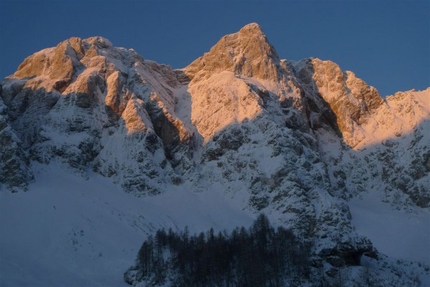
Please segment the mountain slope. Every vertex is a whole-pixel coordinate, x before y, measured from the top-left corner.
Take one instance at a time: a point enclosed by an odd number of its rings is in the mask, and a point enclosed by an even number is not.
[[[83,175],[89,166],[104,176],[113,176],[126,190],[144,193],[160,193],[159,187],[166,181],[170,182],[171,168],[166,159],[170,149],[178,148],[178,144],[189,141],[191,136],[174,114],[171,93],[171,89],[178,84],[175,74],[170,68],[151,62],[146,62],[132,50],[112,48],[110,41],[99,37],[83,40],[72,38],[61,43],[56,47],[39,52],[25,60],[11,79],[3,83],[3,98],[9,109],[9,114],[15,130],[21,135],[24,148],[29,150],[30,159],[47,164],[53,160],[59,160]],[[152,124],[156,119],[157,125]]]
[[[246,225],[260,212],[267,214],[273,223],[289,227],[302,239],[313,244],[315,270],[326,270],[328,283],[335,280],[332,270],[338,272],[360,270],[363,257],[372,262],[374,268],[382,268],[380,280],[397,284],[409,284],[413,278],[410,268],[392,262],[374,249],[370,230],[362,227],[368,218],[356,213],[366,209],[359,199],[371,198],[386,206],[385,214],[396,208],[406,216],[424,218],[429,214],[430,196],[430,153],[429,146],[430,90],[402,92],[382,100],[375,88],[369,86],[351,72],[344,72],[333,62],[309,59],[296,62],[281,60],[257,24],[251,23],[238,32],[223,37],[211,50],[180,71],[144,59],[132,50],[114,47],[107,39],[96,37],[86,39],[72,38],[28,57],[13,75],[1,81],[0,137],[13,140],[8,149],[2,149],[0,184],[4,185],[1,195],[15,205],[33,193],[51,195],[52,189],[62,186],[44,177],[42,172],[54,168],[82,179],[82,201],[78,198],[82,210],[91,210],[84,202],[92,190],[116,190],[117,186],[139,198],[135,214],[131,215],[114,204],[121,212],[117,213],[108,207],[100,207],[100,214],[89,213],[91,218],[110,218],[120,230],[128,229],[135,216],[148,216],[158,227],[194,225],[193,230],[200,231],[216,223],[219,228],[233,228],[223,213],[239,218],[237,225]],[[106,251],[116,239],[104,242],[95,231],[88,244],[101,244]],[[146,236],[156,227],[143,224],[138,230],[132,230],[129,236]],[[6,190],[17,191],[28,186],[30,192],[12,197]],[[48,231],[47,234],[60,234],[62,240],[74,240],[69,233]],[[93,180],[100,175],[106,178],[106,184],[99,188]],[[4,245],[13,245],[13,238],[21,234],[11,232]],[[73,216],[72,222],[78,226],[92,226]],[[157,203],[159,215],[154,212],[145,202]],[[399,280],[392,272],[400,272],[406,276]],[[103,220],[97,219],[95,225],[103,229]],[[128,195],[123,205],[134,204]],[[2,216],[5,225],[10,223],[5,212]],[[187,211],[186,200],[193,202]],[[65,186],[62,193],[73,192]],[[105,200],[101,194],[94,202]],[[417,229],[427,222],[420,220]],[[13,154],[13,161],[8,160],[8,154]],[[359,280],[357,273],[351,280]],[[185,212],[187,217],[176,216]],[[37,203],[41,198],[34,194]],[[36,182],[31,184],[34,173]]]
[[[33,173],[29,167],[29,162],[22,148],[22,142],[11,127],[9,122],[9,118],[7,108],[0,97],[0,141],[1,145],[0,156],[0,170],[2,171],[0,174],[0,184],[5,184],[10,191],[15,192],[22,190],[26,190],[28,182],[32,181],[33,177]],[[2,93],[0,85],[0,95]]]

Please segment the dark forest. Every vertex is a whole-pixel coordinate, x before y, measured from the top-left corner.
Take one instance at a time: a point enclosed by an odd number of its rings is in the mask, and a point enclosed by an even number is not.
[[[206,286],[268,286],[272,287],[283,286],[288,282],[298,281],[309,276],[309,260],[310,246],[300,242],[291,231],[282,227],[273,228],[265,215],[260,215],[248,229],[243,227],[234,229],[229,235],[226,231],[217,233],[212,229],[206,233],[190,235],[187,229],[178,233],[171,230],[161,229],[144,241],[138,253],[136,264],[125,272],[124,278],[127,283],[132,284],[139,282],[144,282],[149,286],[158,286],[168,282],[173,286],[201,287]]]

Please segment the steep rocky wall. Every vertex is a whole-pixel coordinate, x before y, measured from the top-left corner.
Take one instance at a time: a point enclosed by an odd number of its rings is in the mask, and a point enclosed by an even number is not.
[[[45,163],[57,161],[86,177],[88,167],[106,176],[112,177],[127,190],[140,194],[152,194],[162,192],[161,187],[175,178],[170,162],[175,149],[182,150],[186,154],[192,135],[177,117],[174,112],[175,101],[172,96],[172,90],[179,85],[176,75],[170,67],[146,61],[132,50],[121,48],[114,48],[108,40],[101,37],[95,37],[86,39],[72,38],[61,43],[56,47],[43,50],[29,57],[21,64],[16,73],[3,81],[4,91],[2,98],[9,109],[3,113],[10,118],[10,124],[26,150],[30,159]]]
[[[0,161],[0,189],[3,185],[13,192],[17,192],[21,190],[26,190],[28,183],[33,180],[33,174],[30,168],[29,163],[28,156],[22,146],[21,141],[10,125],[7,109],[2,100],[2,87],[0,84]]]

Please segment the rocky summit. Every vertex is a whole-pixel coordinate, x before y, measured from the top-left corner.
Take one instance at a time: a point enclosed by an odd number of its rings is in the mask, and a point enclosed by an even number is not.
[[[175,190],[182,188],[193,194],[209,194],[213,186],[222,191],[222,197],[239,211],[252,217],[263,212],[273,221],[294,231],[300,238],[312,244],[313,266],[325,274],[327,282],[335,282],[341,270],[349,270],[350,282],[362,282],[354,270],[363,266],[363,258],[374,263],[371,272],[385,283],[413,286],[417,276],[429,276],[429,269],[421,268],[414,275],[399,263],[392,263],[366,235],[360,234],[351,212],[352,201],[371,196],[391,209],[407,214],[430,213],[430,90],[400,92],[385,98],[350,71],[343,71],[336,63],[313,58],[297,61],[281,60],[258,24],[252,22],[235,33],[223,37],[209,51],[186,67],[178,70],[143,58],[131,49],[114,47],[110,41],[101,37],[67,39],[55,47],[42,50],[26,58],[16,72],[0,83],[0,193],[30,194],[38,181],[37,175],[44,166],[55,166],[86,181],[97,175],[107,178],[124,191],[142,200],[149,197],[170,198]],[[209,203],[202,202],[202,209],[209,208]]]

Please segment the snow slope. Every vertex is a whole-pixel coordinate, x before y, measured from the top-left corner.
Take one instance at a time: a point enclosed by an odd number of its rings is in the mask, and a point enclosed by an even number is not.
[[[173,188],[164,194],[151,197],[136,198],[133,194],[125,193],[109,179],[91,173],[87,181],[78,175],[69,173],[55,164],[34,166],[36,182],[29,186],[29,191],[25,193],[0,193],[0,225],[1,229],[0,246],[0,278],[1,286],[113,286],[129,286],[123,281],[122,274],[134,261],[139,248],[145,238],[160,227],[183,230],[187,225],[191,233],[205,231],[212,227],[216,230],[230,230],[238,226],[250,226],[255,216],[242,208],[242,199],[232,200],[230,195],[221,191],[220,186],[210,186],[206,192],[194,193],[185,186]],[[387,265],[395,272],[407,272],[420,275],[419,265],[408,263],[408,259],[429,265],[428,248],[429,233],[427,212],[412,214],[394,210],[374,195],[368,194],[350,201],[352,221],[358,233],[369,237],[382,254],[389,254],[390,258],[381,256],[382,261],[378,262],[367,257],[363,259],[364,264],[374,267],[378,272],[379,282],[391,282],[392,273],[387,272]],[[342,271],[352,278],[360,278],[360,270],[355,268]],[[421,273],[421,282],[426,286],[430,276]]]
[[[384,254],[388,254],[396,259],[400,259],[421,262],[430,266],[430,215],[428,211],[418,209],[413,213],[407,212],[403,210],[394,210],[390,204],[382,202],[382,199],[374,194],[368,193],[350,201],[350,208],[352,216],[352,222],[358,233],[367,236],[378,250]]]
[[[72,175],[55,165],[47,166],[37,166],[36,182],[30,186],[28,192],[16,194],[0,192],[0,286],[127,286],[122,277],[122,273],[133,263],[139,248],[146,236],[161,227],[182,230],[188,225],[190,232],[206,231],[212,227],[216,230],[232,229],[237,226],[249,226],[255,217],[237,208],[215,186],[207,193],[194,193],[184,187],[170,190],[164,195],[153,197],[137,198],[131,194],[125,193],[108,179],[93,173],[87,181],[77,175]]]

